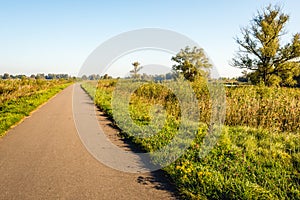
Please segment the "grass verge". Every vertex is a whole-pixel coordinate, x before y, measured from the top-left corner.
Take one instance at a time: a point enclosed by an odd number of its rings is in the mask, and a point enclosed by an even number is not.
[[[47,101],[52,97],[62,90],[73,83],[70,82],[68,83],[59,83],[43,90],[39,90],[28,96],[22,96],[17,98],[13,98],[9,100],[6,101],[0,105],[0,137],[3,137],[6,133],[8,129],[20,121],[25,117],[31,115],[29,114],[39,106]]]
[[[209,131],[208,126],[203,125],[199,129],[196,137],[187,150],[181,157],[164,169],[172,178],[176,186],[185,199],[300,199],[300,131],[285,131],[256,127],[233,125],[223,127],[221,136],[215,146],[205,158],[200,159],[199,154],[204,137]],[[166,119],[164,127],[158,133],[151,137],[145,138],[136,138],[127,133],[123,135],[129,138],[138,145],[147,151],[152,152],[168,143],[173,137],[176,131],[179,122],[176,117],[178,113],[174,113],[175,107],[168,103],[160,102],[164,105],[171,120]],[[131,116],[135,123],[143,126],[148,124],[151,119],[149,112],[151,105],[155,104],[159,98],[145,98],[145,95],[148,90],[137,90],[137,93],[132,94],[129,108]],[[113,80],[102,80],[98,86],[96,93],[93,88],[96,84],[92,86],[88,83],[81,85],[87,92],[94,91],[94,100],[98,107],[112,118],[111,101],[112,93],[115,84]],[[153,87],[152,95],[162,94],[161,87]],[[240,96],[236,93],[235,97],[229,97],[237,103],[236,107],[240,107],[239,100]],[[243,93],[243,97],[248,98],[246,94],[249,89],[246,88],[239,93]],[[153,161],[160,158],[153,155]],[[273,96],[268,97],[264,97],[266,101]],[[262,94],[267,95],[268,90]],[[278,99],[278,101],[282,101],[286,99]],[[263,117],[263,113],[258,117]],[[251,88],[252,91],[257,88]],[[292,92],[300,92],[296,90]],[[168,112],[168,105],[170,109]]]

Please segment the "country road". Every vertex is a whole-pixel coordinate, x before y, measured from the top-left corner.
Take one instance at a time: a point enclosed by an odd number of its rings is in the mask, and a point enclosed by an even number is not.
[[[74,123],[72,105],[72,99],[73,85],[64,90],[36,111],[29,117],[8,132],[5,137],[0,139],[0,200],[11,199],[175,199],[173,187],[166,181],[161,171],[149,173],[128,173],[116,170],[108,167],[97,160],[90,154],[80,140]]]

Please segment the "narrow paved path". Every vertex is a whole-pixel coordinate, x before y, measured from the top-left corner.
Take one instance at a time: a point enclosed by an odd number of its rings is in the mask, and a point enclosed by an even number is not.
[[[79,138],[75,128],[72,110],[72,96],[73,86],[70,86],[48,102],[20,124],[9,131],[6,136],[0,139],[0,199],[111,199],[174,199],[173,195],[168,189],[168,184],[164,183],[161,173],[147,173],[135,174],[118,171],[110,168],[102,164],[91,156],[82,144]]]

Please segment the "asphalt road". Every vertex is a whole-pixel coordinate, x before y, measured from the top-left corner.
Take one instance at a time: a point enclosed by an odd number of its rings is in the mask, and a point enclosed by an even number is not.
[[[72,108],[72,92],[74,86],[70,86],[57,95],[17,126],[11,129],[4,137],[0,139],[0,199],[111,199],[174,199],[173,188],[168,183],[161,172],[145,173],[128,173],[116,170],[108,167],[97,160],[89,153],[80,140],[75,127]]]

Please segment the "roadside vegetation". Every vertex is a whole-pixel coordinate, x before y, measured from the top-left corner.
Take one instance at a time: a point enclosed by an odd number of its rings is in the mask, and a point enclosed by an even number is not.
[[[273,88],[262,86],[231,88],[226,88],[226,98],[227,108],[225,125],[216,146],[212,150],[204,159],[199,159],[199,153],[204,137],[209,131],[208,124],[210,117],[207,107],[210,103],[206,85],[200,82],[192,82],[193,88],[197,96],[202,98],[199,104],[201,112],[200,125],[197,136],[183,156],[164,169],[172,178],[177,187],[183,196],[190,199],[300,199],[300,138],[299,117],[300,90],[288,88]],[[127,132],[122,132],[120,136],[129,138],[146,151],[153,152],[165,145],[172,139],[177,132],[180,121],[178,109],[178,102],[170,97],[171,92],[159,84],[149,82],[142,86],[132,94],[129,108],[131,116],[135,123],[141,126],[149,124],[151,120],[150,110],[151,106],[159,104],[166,108],[167,115],[164,126],[158,133],[153,136],[145,138],[136,138],[130,135],[130,126]],[[111,97],[118,80],[99,80],[98,89],[95,94],[95,102],[112,120]],[[88,91],[92,91],[96,84],[86,83],[81,86]],[[160,158],[153,157],[153,162]]]
[[[71,80],[60,79],[52,80],[38,79],[34,79],[24,77],[20,79],[10,79],[0,80],[0,137],[4,135],[7,130],[12,126],[21,120],[40,105],[47,101],[47,100],[72,83]]]
[[[210,68],[212,67],[202,48],[186,47],[171,59],[174,61],[172,78],[176,79],[183,77],[189,82],[198,100],[198,107],[200,111],[199,126],[194,140],[189,142],[189,147],[180,158],[163,168],[171,177],[183,198],[190,199],[300,199],[300,89],[294,86],[299,85],[300,65],[300,37],[298,33],[294,34],[290,43],[283,45],[281,39],[285,33],[284,28],[290,17],[282,12],[281,7],[271,5],[258,12],[251,22],[250,26],[241,29],[241,37],[235,39],[240,48],[232,61],[232,66],[246,69],[243,79],[247,81],[248,85],[238,84],[234,85],[224,84],[226,99],[226,115],[224,124],[217,142],[205,157],[201,157],[205,136],[210,134],[215,126],[211,124],[212,108],[211,95],[207,83],[217,81],[210,78]],[[94,99],[96,105],[110,117],[117,126],[122,129],[120,136],[130,139],[146,151],[151,153],[153,163],[159,163],[164,157],[154,152],[171,142],[178,132],[182,119],[179,100],[174,93],[163,84],[171,80],[150,81],[145,79],[137,73],[141,67],[139,62],[132,63],[134,68],[131,72],[133,85],[137,82],[142,83],[138,88],[132,91],[129,102],[125,101],[129,105],[122,104],[122,94],[116,102],[113,97],[120,79],[103,79],[98,82],[86,82],[81,85]],[[129,123],[120,123],[120,119],[128,117],[125,112],[112,110],[112,105],[120,103],[121,107],[128,106],[130,117],[139,128]],[[134,134],[138,131],[145,133],[149,125],[152,130],[152,125],[162,121],[164,125],[154,134],[150,134],[145,137],[139,137]],[[153,116],[153,108],[158,105],[164,108],[164,119],[152,122],[161,114],[158,109]],[[179,141],[184,145],[188,141],[183,139]],[[189,128],[185,126],[187,134]]]

